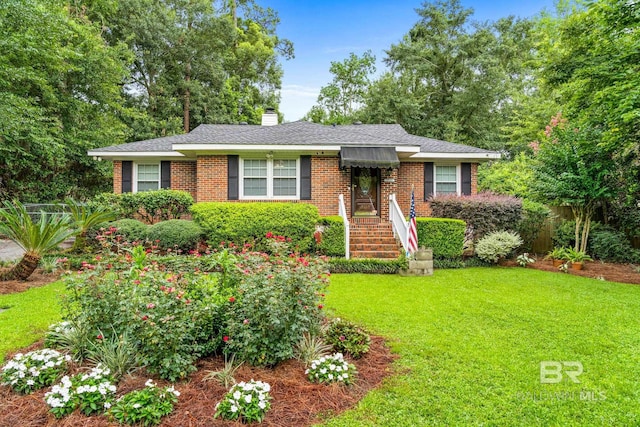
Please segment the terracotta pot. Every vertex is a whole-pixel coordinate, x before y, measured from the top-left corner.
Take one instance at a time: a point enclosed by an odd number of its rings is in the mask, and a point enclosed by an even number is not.
[[[563,264],[563,260],[559,259],[554,259],[552,260],[553,264],[554,267],[558,267]]]
[[[583,263],[581,262],[572,262],[572,266],[571,264],[572,269],[577,270],[582,270],[583,268]]]

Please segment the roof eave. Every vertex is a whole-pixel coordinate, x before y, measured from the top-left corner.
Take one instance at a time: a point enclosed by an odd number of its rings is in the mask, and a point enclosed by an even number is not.
[[[410,159],[420,160],[433,159],[446,159],[467,160],[486,161],[499,159],[501,158],[501,154],[497,152],[482,152],[478,153],[468,152],[453,153],[437,152],[420,152],[410,157]]]
[[[173,158],[182,158],[186,155],[175,151],[111,151],[89,150],[87,154],[93,157],[100,157],[104,159],[117,160],[123,158],[147,158],[151,157],[166,158],[168,157]]]

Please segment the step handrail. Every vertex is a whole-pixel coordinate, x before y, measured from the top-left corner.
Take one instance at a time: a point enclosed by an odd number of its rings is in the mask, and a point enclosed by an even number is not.
[[[343,194],[339,194],[339,204],[338,208],[339,212],[339,216],[342,218],[344,227],[345,245],[345,258],[348,259],[350,258],[350,227],[345,205],[344,198]]]
[[[404,216],[397,202],[395,193],[391,193],[389,197],[389,221],[391,222],[393,231],[395,237],[399,239],[404,250],[408,252],[408,233],[409,225]]]

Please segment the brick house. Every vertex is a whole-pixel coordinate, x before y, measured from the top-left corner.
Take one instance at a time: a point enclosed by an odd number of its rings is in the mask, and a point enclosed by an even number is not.
[[[435,193],[475,194],[477,190],[477,167],[480,162],[498,158],[500,153],[408,134],[399,124],[367,125],[362,124],[327,126],[301,121],[278,125],[276,113],[269,111],[263,115],[262,125],[200,125],[188,134],[165,137],[96,149],[88,152],[91,157],[114,161],[113,188],[116,193],[168,188],[189,191],[197,202],[212,201],[260,202],[291,201],[316,204],[322,216],[339,215],[339,199],[343,200],[344,215],[354,226],[359,223],[385,228],[390,218],[391,194],[402,212],[408,213],[412,186],[414,190],[417,216],[429,216],[430,211],[427,199]]]

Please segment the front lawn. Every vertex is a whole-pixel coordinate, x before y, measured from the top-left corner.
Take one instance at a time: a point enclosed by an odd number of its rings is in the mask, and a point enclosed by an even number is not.
[[[366,325],[371,331],[388,337],[401,358],[397,363],[398,374],[378,390],[368,395],[356,409],[328,422],[328,426],[393,425],[638,425],[640,421],[638,406],[640,399],[640,287],[517,268],[475,268],[460,270],[438,270],[433,277],[415,277],[356,275],[333,275],[326,303],[338,315]],[[540,384],[540,365],[542,361],[582,363],[583,373],[577,377],[580,383],[573,383],[565,373],[561,383]],[[575,366],[566,366],[566,371],[578,370]]]
[[[4,363],[7,353],[29,345],[42,338],[49,325],[60,320],[61,316],[59,303],[59,294],[64,291],[64,286],[60,281],[50,285],[30,289],[19,293],[0,295],[0,334],[0,363]]]

